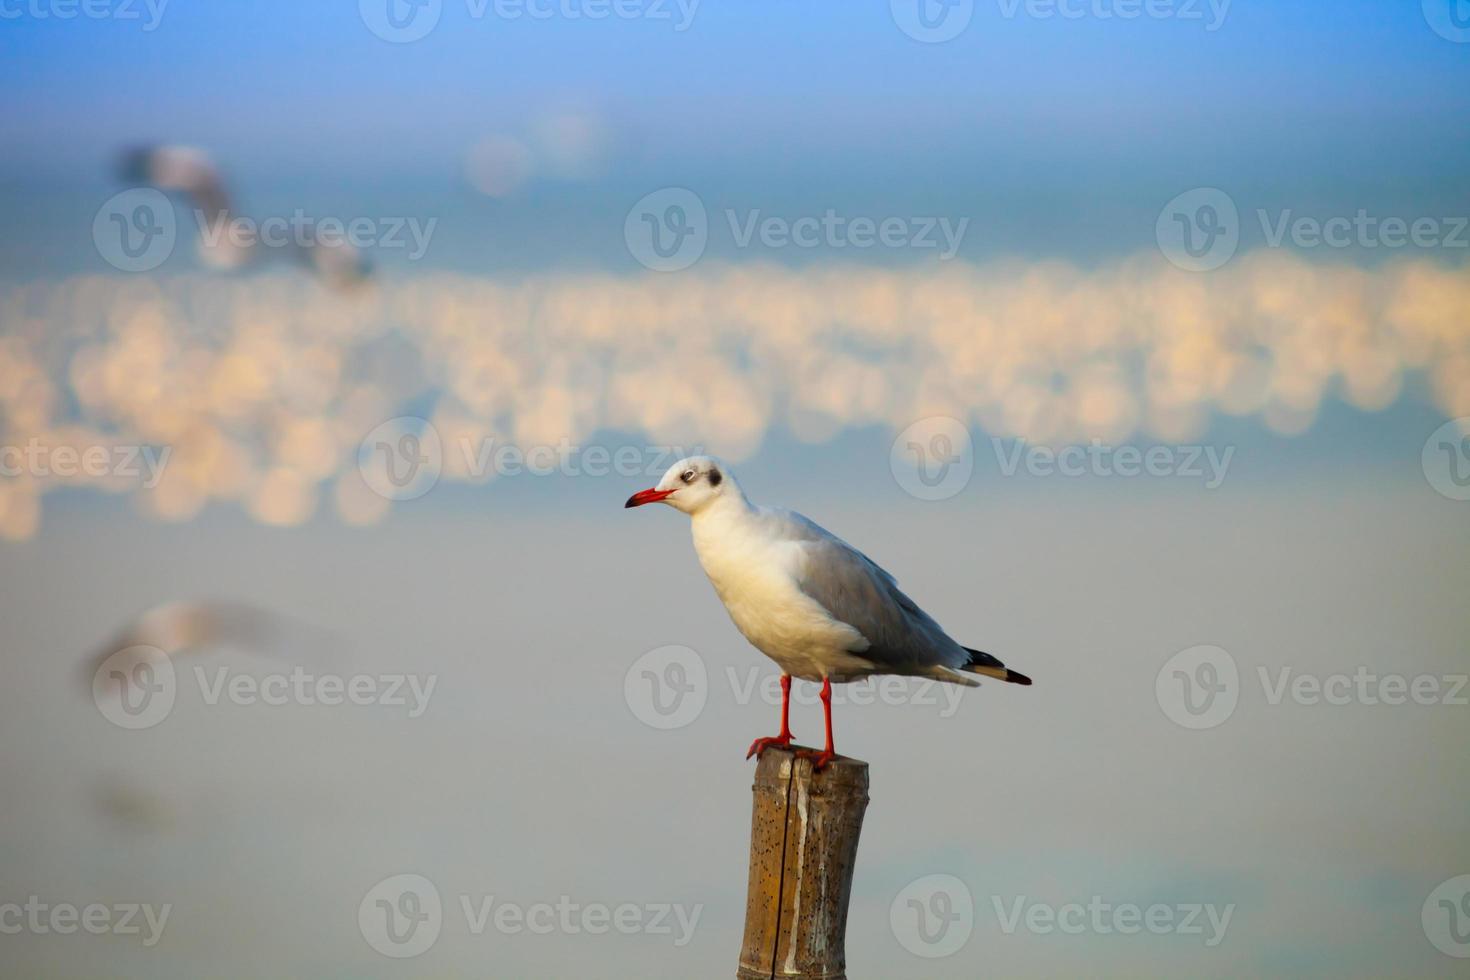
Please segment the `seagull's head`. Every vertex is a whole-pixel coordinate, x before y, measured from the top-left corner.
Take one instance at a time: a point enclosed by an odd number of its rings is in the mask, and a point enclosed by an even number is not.
[[[652,488],[635,493],[625,503],[626,509],[650,503],[662,502],[691,515],[729,496],[740,497],[740,491],[723,463],[715,458],[707,456],[692,456],[679,461],[669,468],[659,482]]]

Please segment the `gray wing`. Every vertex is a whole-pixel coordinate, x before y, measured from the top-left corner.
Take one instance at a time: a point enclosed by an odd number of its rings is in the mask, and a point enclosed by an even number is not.
[[[870,644],[866,650],[854,651],[885,673],[928,673],[934,667],[957,668],[967,663],[971,655],[899,589],[893,577],[861,552],[800,514],[772,510],[768,518],[780,524],[783,535],[801,544],[804,559],[796,573],[800,590],[821,605],[833,618],[856,629]]]

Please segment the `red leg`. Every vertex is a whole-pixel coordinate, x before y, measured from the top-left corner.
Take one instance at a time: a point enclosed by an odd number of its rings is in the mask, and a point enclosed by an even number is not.
[[[799,754],[813,760],[813,771],[820,771],[837,756],[834,749],[831,709],[831,685],[830,678],[824,678],[820,696],[823,704],[826,732],[825,749],[820,753],[805,751]]]
[[[774,737],[759,738],[754,741],[748,751],[746,759],[761,754],[767,748],[773,746],[784,747],[789,746],[793,739],[789,726],[789,715],[790,693],[792,679],[789,675],[783,674],[780,681],[782,692],[781,725],[780,734]]]

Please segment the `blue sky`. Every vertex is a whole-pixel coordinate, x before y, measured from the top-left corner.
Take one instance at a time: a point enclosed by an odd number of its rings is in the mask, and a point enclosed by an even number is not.
[[[684,32],[671,19],[591,20],[474,17],[466,0],[445,0],[438,28],[416,43],[390,44],[371,33],[353,2],[216,4],[171,0],[148,32],[149,9],[138,0],[138,19],[59,20],[26,14],[0,23],[0,81],[10,96],[0,108],[0,201],[14,231],[0,240],[0,275],[22,279],[92,271],[98,265],[83,229],[100,202],[117,189],[114,166],[121,148],[148,142],[189,143],[210,151],[230,177],[244,211],[422,215],[439,218],[439,243],[425,264],[464,271],[628,265],[618,232],[628,205],[656,186],[690,186],[717,208],[970,215],[962,256],[1099,260],[1152,247],[1152,221],[1165,201],[1193,186],[1224,187],[1243,207],[1311,214],[1467,214],[1470,200],[1463,175],[1470,164],[1470,46],[1442,39],[1414,3],[1229,3],[1216,31],[1210,6],[1178,0],[1169,18],[1099,18],[1114,0],[1088,0],[1081,18],[1031,17],[1005,0],[977,2],[969,28],[948,43],[921,44],[900,31],[886,3],[700,3]],[[588,114],[605,130],[599,169],[578,179],[538,179],[507,200],[490,201],[470,190],[462,175],[467,152],[487,135],[522,135],[559,110]]]
[[[1165,5],[1169,18],[1104,19],[1114,0],[1073,1],[1078,18],[1031,16],[1008,0],[982,0],[965,32],[943,44],[918,43],[898,29],[887,3],[698,3],[686,31],[671,0],[668,19],[502,19],[460,0],[445,0],[438,28],[416,43],[390,44],[371,33],[353,2],[219,4],[170,0],[149,32],[150,7],[108,1],[138,18],[57,20],[15,3],[0,27],[0,80],[9,95],[0,111],[0,200],[14,231],[0,240],[0,263],[7,279],[70,274],[97,264],[79,227],[112,190],[118,151],[143,142],[193,143],[210,151],[232,179],[245,210],[435,215],[441,240],[427,264],[465,271],[627,263],[616,232],[629,203],[656,186],[691,186],[714,204],[792,212],[831,206],[849,213],[936,213],[973,216],[963,255],[1096,260],[1152,246],[1152,220],[1164,202],[1189,187],[1220,186],[1249,208],[1315,213],[1466,214],[1470,204],[1463,175],[1470,164],[1470,46],[1442,39],[1415,3],[1237,1],[1215,11],[1206,2]],[[466,152],[488,134],[521,134],[550,113],[568,109],[593,115],[606,130],[605,158],[591,179],[534,181],[512,199],[491,202],[469,190],[462,175]]]
[[[444,177],[477,130],[512,125],[559,99],[587,100],[620,120],[635,137],[625,163],[646,174],[649,162],[727,175],[777,166],[782,174],[823,175],[861,153],[860,173],[908,173],[1007,182],[1043,174],[1062,184],[1118,183],[1204,169],[1249,180],[1308,173],[1391,193],[1395,185],[1447,177],[1464,165],[1469,50],[1432,32],[1416,3],[1234,2],[1214,32],[1206,20],[1065,18],[1006,17],[1002,0],[978,3],[969,29],[946,44],[918,44],[897,29],[886,3],[701,3],[683,33],[664,20],[474,19],[463,0],[447,0],[438,29],[412,44],[387,44],[368,32],[353,3],[259,2],[227,5],[171,0],[151,33],[141,21],[14,18],[0,30],[8,175],[84,175],[116,145],[150,137],[204,144],[243,168],[370,180]]]

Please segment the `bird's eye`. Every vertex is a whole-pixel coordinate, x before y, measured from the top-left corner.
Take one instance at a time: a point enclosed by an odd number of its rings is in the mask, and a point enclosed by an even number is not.
[[[692,483],[696,475],[695,471],[691,469],[684,472],[681,476],[682,481],[687,484]]]

